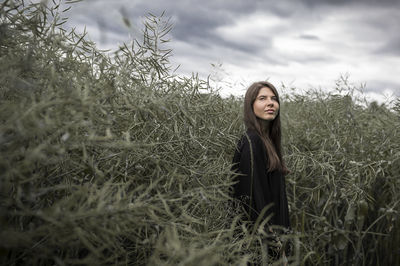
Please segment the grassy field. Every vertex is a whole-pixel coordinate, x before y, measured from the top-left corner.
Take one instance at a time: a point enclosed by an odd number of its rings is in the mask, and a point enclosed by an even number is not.
[[[0,11],[0,261],[4,265],[207,265],[244,265],[248,262],[264,262],[268,260],[261,240],[266,234],[256,226],[250,228],[240,223],[240,212],[231,205],[232,173],[230,169],[235,144],[243,131],[242,118],[242,98],[223,98],[205,81],[198,78],[172,75],[169,59],[170,51],[162,46],[172,27],[157,17],[149,16],[145,22],[143,41],[123,46],[113,53],[103,54],[84,36],[63,29],[62,13],[55,4],[51,7],[14,1],[2,1]],[[294,90],[282,89],[282,112],[284,157],[291,171],[287,178],[290,211],[294,234],[289,236],[294,245],[294,251],[288,261],[293,265],[396,265],[400,260],[400,99],[392,107],[365,102],[345,78],[338,81],[336,90],[331,92],[311,91],[304,95],[296,94]]]

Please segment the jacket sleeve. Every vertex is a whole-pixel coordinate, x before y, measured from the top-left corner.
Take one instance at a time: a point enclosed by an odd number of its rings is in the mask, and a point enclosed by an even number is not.
[[[235,197],[239,198],[244,204],[246,209],[248,209],[249,215],[252,220],[256,220],[260,213],[267,204],[264,193],[269,193],[262,186],[261,180],[268,178],[267,175],[267,158],[264,144],[259,136],[255,134],[246,134],[242,139],[240,145],[240,160],[238,160],[238,170],[239,174],[237,178],[238,182],[236,183],[234,188],[235,192]],[[269,211],[265,214],[268,215]]]

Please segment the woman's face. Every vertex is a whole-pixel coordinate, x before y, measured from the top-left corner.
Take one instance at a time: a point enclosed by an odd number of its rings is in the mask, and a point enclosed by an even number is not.
[[[260,89],[258,94],[253,104],[253,111],[255,115],[259,118],[263,120],[270,121],[274,120],[278,113],[279,109],[279,104],[277,98],[271,89],[267,87],[264,87]]]

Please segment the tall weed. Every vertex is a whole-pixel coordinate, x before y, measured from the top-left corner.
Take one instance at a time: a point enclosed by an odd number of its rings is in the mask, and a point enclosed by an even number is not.
[[[260,228],[250,228],[240,222],[240,213],[232,205],[230,196],[232,181],[231,160],[236,143],[243,129],[241,118],[242,98],[221,98],[209,84],[196,76],[186,77],[174,76],[169,65],[170,50],[165,46],[171,26],[163,17],[148,16],[144,24],[144,39],[121,46],[114,54],[104,54],[83,35],[63,29],[63,14],[56,3],[50,6],[8,0],[1,3],[0,48],[0,224],[0,262],[5,265],[92,264],[97,265],[120,264],[145,265],[244,265],[248,262],[265,263],[268,259],[262,239],[265,234]],[[399,259],[399,112],[375,104],[364,108],[350,93],[352,89],[343,82],[347,96],[331,94],[312,92],[308,95],[289,94],[282,103],[285,158],[292,172],[287,178],[292,222],[301,239],[290,235],[295,245],[295,251],[289,259],[292,264],[361,264],[392,264]]]

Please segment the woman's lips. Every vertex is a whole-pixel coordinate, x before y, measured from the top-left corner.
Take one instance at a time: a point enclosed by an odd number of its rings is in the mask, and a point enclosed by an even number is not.
[[[269,109],[265,111],[268,113],[272,113],[276,112],[272,109]]]

